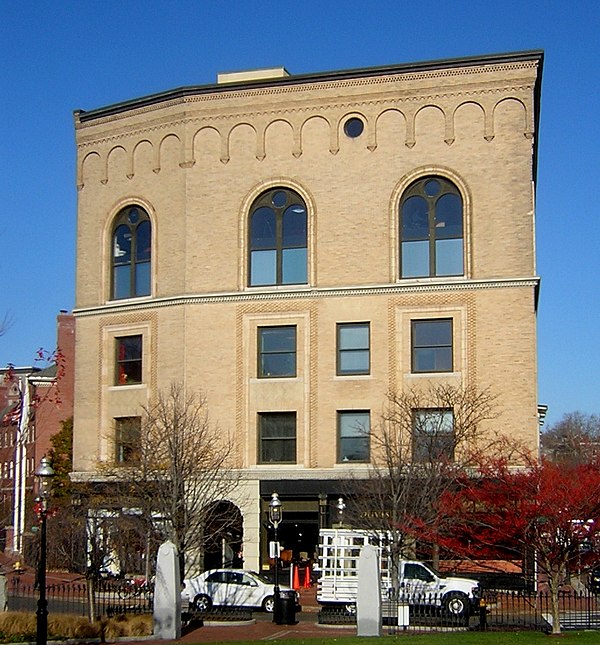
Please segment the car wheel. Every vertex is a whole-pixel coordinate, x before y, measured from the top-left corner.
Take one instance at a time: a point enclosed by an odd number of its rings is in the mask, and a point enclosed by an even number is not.
[[[468,615],[469,607],[468,598],[464,593],[458,592],[451,592],[444,597],[444,607],[448,615],[455,618],[463,618]]]
[[[269,613],[273,613],[275,601],[274,600],[274,596],[268,596],[263,600],[262,607],[264,611]]]
[[[193,600],[192,606],[195,611],[202,612],[206,612],[210,610],[212,606],[212,601],[210,597],[205,594],[201,594],[197,596]]]

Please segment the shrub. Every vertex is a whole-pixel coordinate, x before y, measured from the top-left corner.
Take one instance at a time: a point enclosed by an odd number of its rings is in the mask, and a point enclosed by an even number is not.
[[[51,614],[48,618],[48,637],[53,640],[102,638],[111,640],[118,637],[141,636],[152,635],[153,623],[151,615],[122,615],[92,623],[87,618],[68,614]],[[36,617],[35,613],[17,612],[5,612],[0,614],[0,640],[5,642],[36,641]]]

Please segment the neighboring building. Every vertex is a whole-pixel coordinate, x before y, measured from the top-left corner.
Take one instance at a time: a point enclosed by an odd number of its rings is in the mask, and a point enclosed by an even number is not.
[[[32,509],[32,499],[27,497],[34,489],[34,474],[42,457],[51,449],[51,437],[61,429],[61,422],[73,416],[74,381],[75,319],[71,313],[62,310],[57,317],[57,349],[51,352],[51,363],[45,367],[8,367],[0,369],[0,479],[1,495],[0,517],[4,549],[23,555],[23,537],[26,531],[26,516]],[[40,356],[40,364],[46,363],[46,356]]]
[[[216,85],[182,88],[76,114],[78,216],[76,321],[77,333],[73,479],[84,483],[98,480],[98,462],[128,459],[119,444],[119,432],[157,392],[176,380],[207,395],[212,420],[234,434],[247,485],[235,502],[242,512],[245,565],[258,568],[268,562],[265,516],[272,491],[278,492],[286,508],[279,538],[287,551],[314,553],[318,532],[352,472],[366,474],[370,444],[355,433],[358,426],[375,432],[387,392],[430,382],[489,386],[498,397],[501,430],[538,451],[536,316],[539,283],[535,263],[534,205],[538,119],[543,53],[535,51],[295,76],[281,68],[220,76]],[[452,410],[428,410],[448,428],[452,427]]]

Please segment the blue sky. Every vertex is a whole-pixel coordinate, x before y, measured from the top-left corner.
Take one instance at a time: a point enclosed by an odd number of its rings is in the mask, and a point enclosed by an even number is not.
[[[313,1],[120,0],[43,2],[0,0],[0,262],[0,318],[7,312],[13,324],[0,339],[0,364],[32,365],[38,347],[55,347],[55,318],[60,309],[74,308],[76,214],[75,153],[72,111],[89,109],[177,87],[215,82],[217,72],[283,65],[293,74],[534,49],[545,49],[537,194],[537,256],[542,285],[538,317],[539,401],[550,406],[548,422],[553,423],[568,411],[600,412],[597,333],[600,219],[593,191],[600,183],[598,156],[599,149],[600,3],[586,0],[488,1]]]

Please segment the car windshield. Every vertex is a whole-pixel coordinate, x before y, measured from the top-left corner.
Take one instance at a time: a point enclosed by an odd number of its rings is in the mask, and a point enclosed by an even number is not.
[[[265,584],[269,585],[273,583],[260,574],[254,571],[248,571],[247,573],[253,577],[254,577],[264,584]]]
[[[438,570],[433,567],[429,564],[427,564],[427,569],[432,573],[435,575],[440,578],[446,577],[446,575],[442,573]]]
[[[426,565],[426,566],[422,563],[418,563],[417,566],[421,567],[429,572],[433,573],[435,575],[440,578],[446,577],[445,574],[441,573],[436,569],[429,564]]]

